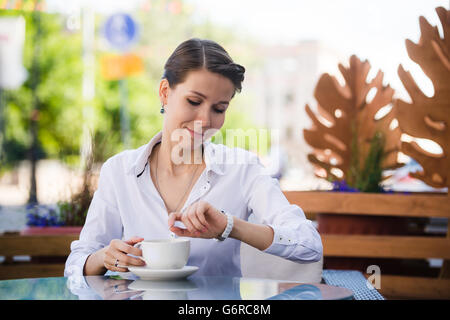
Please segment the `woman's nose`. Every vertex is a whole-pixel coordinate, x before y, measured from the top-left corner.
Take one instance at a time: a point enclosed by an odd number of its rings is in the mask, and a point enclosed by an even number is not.
[[[202,110],[199,110],[195,121],[198,121],[202,128],[211,126],[210,125],[210,113],[208,109],[206,108],[202,108]]]

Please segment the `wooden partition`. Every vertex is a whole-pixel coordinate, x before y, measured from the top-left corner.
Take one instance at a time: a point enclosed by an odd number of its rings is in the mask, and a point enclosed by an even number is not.
[[[450,202],[447,194],[375,194],[320,192],[284,191],[286,197],[291,203],[299,205],[305,212],[308,218],[313,219],[318,214],[334,214],[408,217],[435,217],[450,218]],[[406,236],[321,234],[324,248],[324,260],[328,257],[354,257],[414,259],[419,258],[438,258],[450,261],[450,239],[448,231],[446,236],[439,237],[433,236]],[[36,236],[8,235],[0,236],[0,256],[7,256],[6,261],[0,264],[0,279],[6,279],[63,276],[64,262],[46,262],[45,258],[52,257],[66,258],[70,252],[70,246],[71,242],[78,239],[78,235],[74,235]],[[383,274],[381,269],[381,286],[380,291],[385,297],[404,298],[450,298],[450,279],[448,267],[448,263],[444,263],[440,276],[435,278]],[[12,261],[12,256],[28,255],[33,257],[32,261],[20,263]]]
[[[450,218],[450,197],[446,194],[380,194],[360,193],[284,191],[286,196],[290,203],[299,205],[305,212],[308,218],[314,218],[318,214],[333,214],[383,216],[408,217],[433,217]],[[419,259],[436,258],[450,260],[450,234],[447,229],[447,235],[439,237],[433,236],[406,236],[321,234],[324,248],[324,260],[328,257],[354,257],[377,258]],[[448,261],[445,261],[439,277],[434,278],[383,274],[381,269],[381,287],[379,291],[388,298],[409,298],[450,299],[450,282],[448,268]]]
[[[9,279],[27,278],[48,277],[58,277],[63,276],[64,270],[64,261],[70,253],[70,246],[71,242],[78,239],[79,235],[75,234],[71,235],[12,235],[0,235],[0,256],[5,256],[5,261],[0,264],[0,280]],[[13,256],[30,256],[32,261],[18,262],[13,260]]]

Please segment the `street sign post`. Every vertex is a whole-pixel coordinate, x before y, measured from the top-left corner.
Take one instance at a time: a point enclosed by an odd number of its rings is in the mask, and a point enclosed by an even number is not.
[[[137,39],[138,29],[137,25],[131,16],[127,14],[123,13],[118,13],[109,17],[106,22],[104,27],[104,31],[105,37],[108,41],[108,42],[112,47],[121,51],[126,51],[135,41]]]

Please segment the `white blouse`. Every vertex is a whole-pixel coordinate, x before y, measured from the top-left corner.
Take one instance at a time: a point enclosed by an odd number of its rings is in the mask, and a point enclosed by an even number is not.
[[[301,263],[317,262],[321,259],[323,250],[320,236],[310,220],[307,220],[301,208],[296,205],[291,205],[281,191],[278,181],[270,176],[255,154],[240,148],[233,148],[207,141],[204,144],[204,156],[206,167],[194,185],[182,210],[201,199],[208,202],[218,210],[222,210],[241,219],[248,220],[251,213],[257,222],[271,226],[274,231],[274,238],[272,243],[264,252],[272,254]],[[80,234],[80,239],[71,243],[71,252],[66,262],[64,276],[81,275],[87,257],[92,253],[108,245],[112,239],[128,239],[134,236],[150,239],[169,238],[172,234],[168,228],[168,214],[163,200],[154,185],[149,172],[148,159],[154,145],[162,139],[161,131],[145,145],[137,149],[124,151],[108,159],[101,168],[98,186],[89,208],[85,224]],[[195,275],[218,275],[241,276],[240,255],[240,240],[229,238],[222,242],[211,239],[192,238],[190,256],[187,264],[200,267]]]

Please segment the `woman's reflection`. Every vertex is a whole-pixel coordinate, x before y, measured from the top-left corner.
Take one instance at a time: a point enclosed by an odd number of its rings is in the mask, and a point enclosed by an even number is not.
[[[125,278],[118,276],[86,276],[79,279],[68,279],[68,286],[72,293],[78,296],[80,300],[104,299],[105,300],[164,300],[222,300],[226,299],[233,300],[241,300],[240,289],[240,278],[222,277],[192,277],[183,280],[167,281],[154,281],[142,280],[134,278]]]
[[[128,290],[128,285],[134,281],[133,279],[128,279],[117,276],[72,276],[68,278],[67,285],[71,292],[81,300],[123,300],[132,299],[139,296],[143,291]]]

